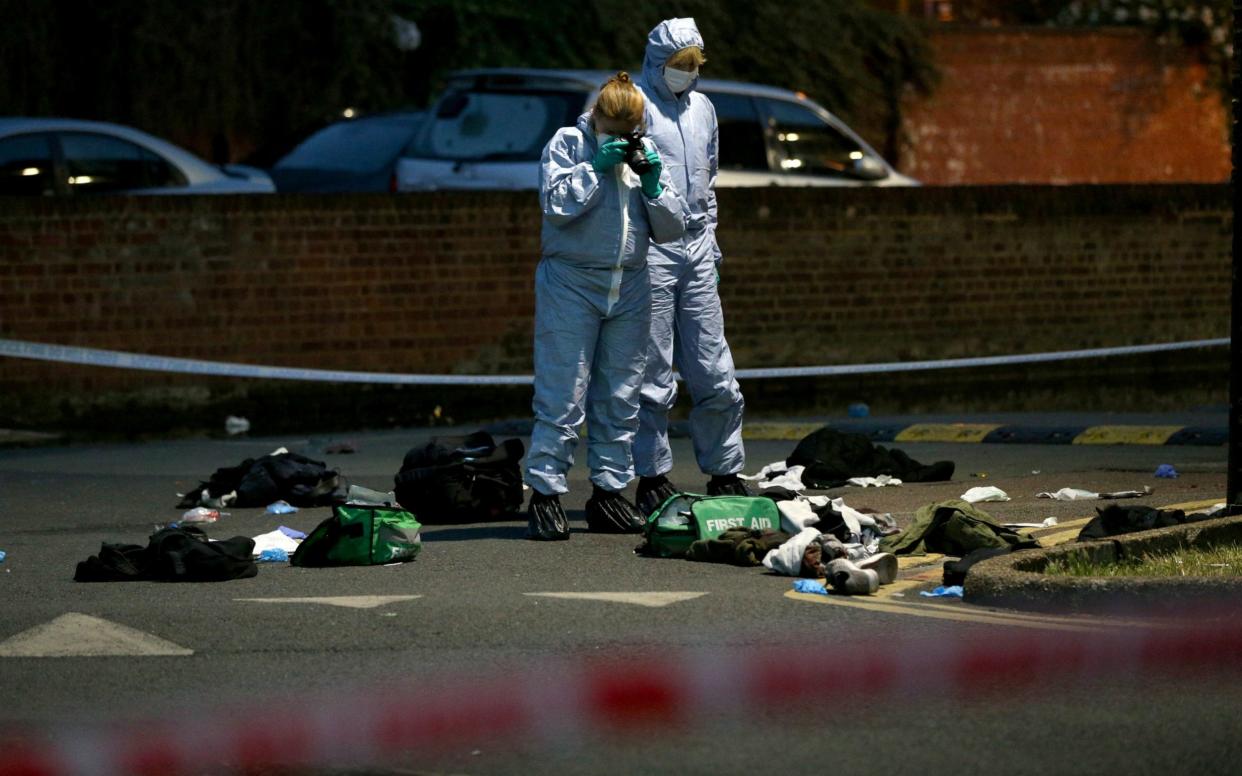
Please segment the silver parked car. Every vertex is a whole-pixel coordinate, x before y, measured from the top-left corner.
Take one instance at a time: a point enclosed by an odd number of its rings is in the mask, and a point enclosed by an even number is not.
[[[269,176],[259,169],[237,165],[215,166],[177,146],[136,129],[112,123],[54,118],[0,118],[0,195],[37,196],[57,196],[104,193],[145,194],[210,194],[271,193],[276,190]]]
[[[426,122],[397,164],[397,189],[403,191],[446,189],[532,189],[538,186],[538,163],[543,147],[559,127],[572,126],[594,100],[599,88],[612,74],[603,71],[496,68],[454,72]],[[697,87],[715,106],[719,124],[720,158],[717,186],[907,186],[919,183],[895,171],[881,156],[838,118],[799,92],[733,81],[701,79]]]
[[[335,192],[396,192],[395,166],[399,157],[422,125],[426,117],[426,111],[401,111],[367,116],[336,122],[314,133],[277,162],[269,172],[280,192],[330,193]]]

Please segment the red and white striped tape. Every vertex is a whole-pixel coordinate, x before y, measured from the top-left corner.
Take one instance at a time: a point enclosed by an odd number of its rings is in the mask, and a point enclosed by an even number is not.
[[[652,657],[649,649],[625,659],[540,661],[516,675],[424,685],[416,684],[320,697],[300,697],[245,710],[180,715],[178,721],[51,731],[0,741],[0,776],[125,775],[150,776],[233,769],[379,762],[405,752],[426,752],[506,739],[555,743],[577,735],[631,730],[636,726],[691,724],[695,720],[812,708],[827,690],[835,699],[892,694],[913,698],[921,695],[1005,691],[1067,677],[1144,676],[1189,669],[1237,670],[1242,664],[1242,622],[1213,619],[1205,614],[1195,624],[1100,632],[994,633],[928,641],[852,645],[846,648],[680,651]]]

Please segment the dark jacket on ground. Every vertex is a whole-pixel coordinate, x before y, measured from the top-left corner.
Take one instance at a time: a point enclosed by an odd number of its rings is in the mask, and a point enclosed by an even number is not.
[[[916,511],[913,523],[900,533],[882,538],[880,544],[881,551],[897,554],[924,554],[932,552],[963,557],[974,550],[988,547],[1021,549],[1039,547],[1035,539],[1021,535],[997,522],[986,513],[960,498],[926,505]]]
[[[193,526],[165,528],[150,536],[148,546],[125,544],[102,543],[100,552],[77,564],[74,580],[80,582],[140,581],[198,582],[221,581],[255,576],[258,568],[252,559],[254,540],[243,535],[211,543],[203,531]]]
[[[1159,510],[1142,505],[1124,506],[1114,504],[1101,509],[1097,508],[1097,516],[1084,526],[1077,538],[1077,541],[1097,539],[1128,533],[1183,524],[1206,518],[1206,515],[1194,515],[1188,516],[1181,510]]]
[[[801,465],[806,467],[802,475],[802,482],[809,488],[824,489],[845,485],[850,478],[875,476],[886,474],[899,478],[906,482],[929,482],[951,480],[955,466],[952,461],[942,461],[929,465],[921,464],[899,450],[892,450],[872,443],[865,435],[842,432],[826,427],[814,432],[801,440],[785,463],[789,466]]]

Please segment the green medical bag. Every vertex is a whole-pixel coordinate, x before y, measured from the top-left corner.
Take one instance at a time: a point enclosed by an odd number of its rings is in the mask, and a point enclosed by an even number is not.
[[[645,542],[639,552],[660,557],[684,557],[691,543],[698,540],[715,539],[730,528],[744,527],[756,530],[780,530],[780,513],[774,500],[764,497],[730,496],[710,496],[682,493],[669,498],[649,516],[645,530]]]
[[[399,508],[367,504],[348,504],[333,506],[333,515],[322,522],[304,539],[290,560],[292,565],[313,567],[324,566],[376,565],[413,561],[421,549],[420,524],[411,513]]]

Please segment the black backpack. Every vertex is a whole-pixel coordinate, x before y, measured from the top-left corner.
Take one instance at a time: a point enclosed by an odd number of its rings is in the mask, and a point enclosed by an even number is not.
[[[406,509],[414,513],[422,524],[446,524],[489,521],[503,519],[522,508],[523,493],[520,463],[525,448],[519,439],[508,439],[498,446],[490,434],[479,431],[465,436],[434,437],[425,445],[411,449],[394,479],[396,500]]]

